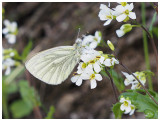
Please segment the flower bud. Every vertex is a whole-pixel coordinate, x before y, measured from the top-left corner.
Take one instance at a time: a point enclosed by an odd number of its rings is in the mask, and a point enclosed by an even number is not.
[[[114,51],[114,49],[115,49],[113,44],[108,40],[107,43],[111,50]]]
[[[117,36],[120,37],[121,37],[132,30],[132,25],[130,24],[125,24],[121,26],[119,30],[116,30]]]

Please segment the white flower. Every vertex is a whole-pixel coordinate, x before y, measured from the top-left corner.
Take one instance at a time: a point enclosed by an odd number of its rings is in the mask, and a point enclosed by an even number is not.
[[[133,3],[129,4],[125,5],[127,6],[118,5],[115,9],[116,12],[120,14],[117,16],[116,15],[116,20],[119,22],[121,22],[125,20],[125,19],[128,20],[130,19],[128,18],[135,19],[136,19],[136,15],[134,11],[133,13],[132,11],[134,7]]]
[[[98,17],[99,15],[100,20],[105,21],[106,21],[104,24],[104,26],[109,25],[113,19],[114,15],[113,16],[114,12],[114,11],[106,6],[107,5],[101,4],[100,7],[100,11]]]
[[[4,23],[5,27],[2,31],[3,34],[12,33],[16,32],[17,30],[17,23],[15,22],[11,22],[8,20],[4,20]]]
[[[101,39],[102,36],[100,31],[96,31],[94,36],[92,35],[84,36],[84,38],[82,42],[82,46],[86,47],[87,46],[90,48],[95,49],[99,43],[100,43]]]
[[[125,86],[127,86],[131,84],[132,84],[131,89],[134,89],[132,90],[137,89],[138,89],[142,86],[141,85],[134,77],[133,75],[132,77],[132,75],[125,72],[122,72],[126,78],[124,82]],[[145,74],[142,72],[137,72],[133,73],[139,80],[143,85],[145,85],[146,79]]]
[[[120,62],[113,57],[112,58],[108,58],[104,61],[104,65],[108,67],[113,66],[116,64],[120,64],[118,63]]]
[[[133,114],[135,110],[135,106],[130,103],[132,102],[128,99],[123,98],[125,97],[121,97],[120,100],[121,104],[122,103],[120,107],[121,110],[126,112],[123,113],[126,114],[132,115]]]
[[[128,114],[131,110],[130,104],[131,106],[131,101],[130,100],[126,100],[123,96],[120,100],[120,101],[122,104],[120,107],[121,110],[126,112],[124,112],[124,114]]]
[[[92,89],[96,88],[97,84],[96,80],[99,81],[103,80],[102,79],[102,76],[100,74],[96,74],[93,70],[92,65],[88,65],[89,68],[88,69],[86,74],[84,74],[82,78],[85,80],[89,80],[88,79],[90,80],[91,89]]]
[[[11,22],[8,20],[4,20],[5,29],[4,27],[2,31],[2,32],[5,36],[6,40],[7,39],[10,44],[14,44],[16,41],[16,36],[18,32],[17,27],[17,23],[15,22]]]
[[[125,24],[121,26],[120,29],[116,30],[116,33],[118,37],[121,37],[126,34],[126,33],[131,31],[132,29],[132,25],[130,24]]]
[[[6,70],[5,73],[5,75],[9,75],[11,71],[11,67],[15,65],[15,61],[10,58],[5,59],[7,60],[3,60],[2,65],[2,70]]]

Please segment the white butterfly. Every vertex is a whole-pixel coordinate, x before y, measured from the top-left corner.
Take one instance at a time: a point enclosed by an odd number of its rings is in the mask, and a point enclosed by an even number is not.
[[[81,45],[81,41],[80,41],[77,39],[76,43],[72,46],[61,46],[53,48],[40,52],[34,56],[25,63],[25,65],[28,71],[34,76],[40,80],[44,82],[52,85],[56,85],[60,84],[65,80],[66,80],[73,70],[76,65],[80,60],[80,57],[82,53],[83,48]]]

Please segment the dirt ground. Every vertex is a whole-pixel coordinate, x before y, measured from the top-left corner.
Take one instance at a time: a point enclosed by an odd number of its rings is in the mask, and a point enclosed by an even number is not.
[[[108,26],[103,26],[103,22],[99,20],[98,16],[100,3],[39,3],[3,3],[3,7],[5,8],[5,18],[18,23],[19,31],[16,44],[14,46],[6,44],[6,40],[3,40],[3,46],[7,48],[12,47],[18,49],[20,54],[30,39],[32,39],[34,44],[33,53],[36,53],[42,50],[58,46],[67,45],[73,45],[77,36],[78,28],[81,27],[80,35],[85,34],[94,34],[96,30],[101,30],[104,40],[111,40],[116,48],[116,53],[121,61],[130,68],[133,72],[145,70],[145,64],[143,46],[142,30],[139,28],[134,28],[131,32],[127,34],[122,38],[118,38],[115,32],[123,24],[114,21]],[[72,83],[70,79],[71,75],[67,80],[60,85],[54,86],[48,85],[31,76],[32,83],[36,88],[40,96],[41,100],[45,107],[49,108],[51,105],[55,105],[55,110],[54,118],[115,118],[111,110],[112,105],[115,101],[114,96],[110,82],[107,78],[103,77],[103,81],[99,82],[96,89],[92,90],[91,91],[89,83],[90,82],[86,81],[79,87]],[[156,73],[153,79],[154,90],[158,92],[158,78],[156,70],[156,62],[152,47],[148,39],[149,51],[149,56],[150,60],[151,70]],[[146,3],[146,22],[148,27],[152,19],[152,17],[155,11],[149,3]],[[135,7],[134,10],[136,13],[138,22],[141,22],[141,3],[134,3]],[[124,118],[144,118],[144,114],[140,113],[136,113],[132,116],[124,115]],[[97,48],[97,50],[102,50],[106,53],[112,52],[106,48]],[[116,69],[118,73],[124,69],[117,65]],[[46,115],[41,107],[40,109],[43,117]],[[33,112],[32,114],[25,118],[34,118]],[[158,41],[155,36],[155,42],[158,48]],[[116,3],[111,3],[111,6],[115,7]],[[14,95],[14,100],[19,97],[16,95]],[[155,26],[158,26],[158,19],[156,22]],[[23,74],[21,78],[26,78]]]

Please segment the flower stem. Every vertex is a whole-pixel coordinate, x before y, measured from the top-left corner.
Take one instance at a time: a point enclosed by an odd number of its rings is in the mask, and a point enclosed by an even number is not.
[[[115,86],[113,82],[113,80],[109,72],[106,70],[107,75],[108,75],[111,82],[111,83],[115,97],[117,103],[118,101],[118,97]]]
[[[158,105],[158,103],[153,97],[147,90],[137,77],[124,65],[123,66],[122,62],[118,63],[129,73],[138,81],[146,92],[157,105]]]

